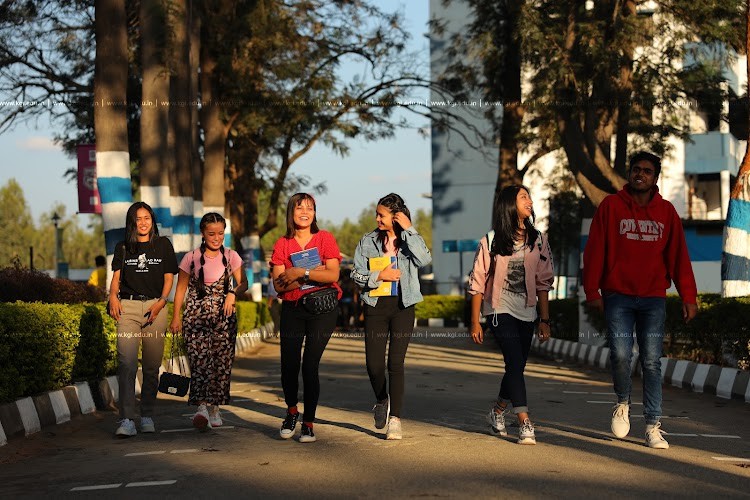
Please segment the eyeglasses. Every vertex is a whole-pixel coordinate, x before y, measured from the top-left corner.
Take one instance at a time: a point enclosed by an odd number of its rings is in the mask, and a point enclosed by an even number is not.
[[[631,168],[631,173],[635,174],[639,174],[640,173],[646,176],[652,176],[655,174],[655,170],[650,168],[643,168],[636,165]]]

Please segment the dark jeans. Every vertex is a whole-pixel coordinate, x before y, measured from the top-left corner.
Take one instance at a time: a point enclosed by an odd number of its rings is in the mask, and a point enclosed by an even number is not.
[[[503,354],[505,366],[505,373],[501,381],[498,402],[511,402],[515,414],[528,412],[526,386],[525,388],[524,370],[528,357],[534,331],[534,322],[525,322],[518,319],[509,314],[498,314],[495,321],[491,315],[486,318],[491,332],[495,337]]]
[[[319,367],[322,356],[336,323],[337,311],[335,310],[327,314],[314,315],[306,311],[300,302],[298,306],[294,302],[284,301],[281,308],[280,329],[280,335],[282,386],[286,403],[289,408],[298,404],[299,374],[301,364],[304,393],[303,397],[304,407],[303,422],[314,422],[320,392]]]
[[[391,415],[399,418],[403,407],[404,391],[404,364],[406,354],[414,326],[415,316],[414,306],[403,308],[399,297],[379,297],[376,306],[365,305],[365,340],[367,369],[373,390],[377,399],[381,401],[390,396]],[[387,369],[389,377],[388,384],[386,384],[386,365],[385,361],[386,349],[389,340]]]

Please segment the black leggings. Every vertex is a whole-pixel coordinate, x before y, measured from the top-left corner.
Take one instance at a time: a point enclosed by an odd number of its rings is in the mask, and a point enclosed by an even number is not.
[[[304,392],[304,407],[303,422],[314,422],[320,391],[319,366],[323,353],[336,325],[337,314],[336,310],[326,314],[315,315],[307,312],[301,304],[289,301],[283,301],[280,321],[281,377],[285,401],[288,407],[294,407],[298,404],[299,376],[301,364]]]
[[[505,367],[505,373],[502,378],[498,400],[512,403],[514,414],[528,412],[526,387],[525,386],[524,372],[530,349],[534,330],[534,322],[528,322],[522,321],[508,314],[498,314],[495,322],[494,315],[487,316],[487,323],[500,346],[504,357]],[[496,321],[497,326],[493,326]]]
[[[375,396],[380,402],[390,396],[391,416],[400,417],[404,396],[404,363],[407,350],[414,327],[415,313],[414,306],[404,308],[399,297],[379,297],[376,306],[365,305],[365,338],[367,370]],[[386,366],[385,362],[386,346],[390,338],[390,344],[388,351],[388,369],[389,381],[386,385]]]

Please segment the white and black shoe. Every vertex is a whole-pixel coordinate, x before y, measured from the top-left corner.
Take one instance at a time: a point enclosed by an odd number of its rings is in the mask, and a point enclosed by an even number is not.
[[[289,412],[287,412],[286,416],[281,426],[280,431],[280,437],[283,439],[288,439],[292,437],[295,431],[296,426],[299,418],[299,412],[293,414]]]
[[[312,426],[306,425],[304,422],[301,426],[301,432],[299,440],[300,443],[304,443],[315,442],[316,438]]]
[[[374,405],[373,410],[375,426],[377,429],[381,429],[385,428],[389,418],[390,414],[390,398],[388,397],[383,402],[379,402]]]

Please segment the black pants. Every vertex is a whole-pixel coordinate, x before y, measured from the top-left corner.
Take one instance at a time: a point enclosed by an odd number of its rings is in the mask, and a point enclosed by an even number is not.
[[[534,322],[528,322],[522,321],[508,314],[497,314],[496,319],[497,326],[494,326],[494,316],[487,316],[487,322],[503,353],[505,365],[505,373],[502,377],[498,401],[512,402],[514,414],[528,412],[527,398],[524,375],[524,370],[528,357],[534,331]]]
[[[337,310],[325,314],[315,315],[307,312],[301,304],[297,305],[290,301],[284,301],[281,308],[280,329],[280,335],[282,386],[286,403],[289,408],[298,404],[299,374],[301,364],[304,392],[303,400],[304,404],[303,422],[314,422],[320,392],[319,367],[323,353],[335,327],[337,316]]]
[[[404,392],[404,361],[414,326],[415,315],[414,306],[404,308],[401,304],[400,297],[379,297],[375,307],[365,305],[365,338],[367,371],[377,400],[384,400],[390,395],[391,415],[399,417],[403,406]],[[386,346],[390,340],[388,351],[388,369],[389,381],[386,385],[386,366],[385,362]]]

